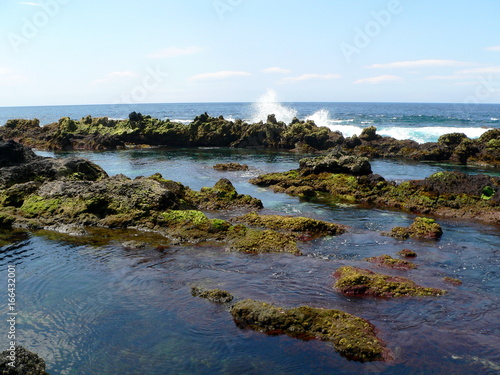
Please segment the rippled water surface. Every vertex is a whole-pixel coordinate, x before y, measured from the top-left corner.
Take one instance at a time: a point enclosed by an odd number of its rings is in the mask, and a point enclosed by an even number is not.
[[[16,264],[19,319],[17,327],[20,343],[45,358],[50,374],[371,374],[496,374],[500,372],[498,259],[500,248],[500,228],[474,223],[439,219],[445,234],[439,242],[409,240],[404,242],[380,235],[381,231],[412,222],[414,215],[377,209],[364,209],[349,205],[331,205],[326,202],[307,202],[248,184],[248,179],[261,173],[296,168],[301,155],[286,153],[259,153],[237,150],[129,150],[97,153],[76,153],[103,166],[109,174],[122,173],[132,177],[160,172],[166,178],[177,180],[195,189],[213,185],[219,178],[228,177],[240,192],[250,194],[263,200],[265,211],[308,216],[351,226],[350,233],[300,244],[304,257],[282,254],[251,255],[227,252],[224,248],[205,246],[166,246],[166,241],[159,236],[131,231],[91,230],[87,236],[73,237],[43,231],[31,233],[13,231],[0,233],[0,269],[6,270],[8,264]],[[191,286],[227,289],[239,299],[254,298],[286,307],[305,305],[340,309],[369,320],[378,328],[380,336],[394,353],[394,362],[359,363],[342,358],[328,342],[298,340],[285,336],[270,336],[236,327],[226,307],[190,295]],[[332,273],[341,265],[354,265],[389,274],[407,276],[425,286],[447,289],[449,294],[434,298],[370,299],[347,298],[334,291]],[[376,161],[372,164],[375,172],[396,180],[422,178],[452,166]],[[393,256],[404,247],[416,250],[418,269],[407,271],[386,270],[362,260],[367,257],[388,254]],[[248,163],[252,169],[244,172],[217,172],[211,168],[215,163],[229,161]],[[148,242],[148,246],[139,249],[126,247],[129,240]],[[459,278],[464,285],[455,286],[442,282],[445,276]],[[8,325],[3,318],[0,330],[5,333]],[[6,334],[0,340],[2,347],[7,345]],[[6,295],[2,292],[1,301],[5,307]],[[65,158],[74,154],[57,154]]]

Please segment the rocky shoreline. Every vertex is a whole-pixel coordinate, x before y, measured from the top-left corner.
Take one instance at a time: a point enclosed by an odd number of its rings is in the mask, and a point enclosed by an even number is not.
[[[280,149],[304,152],[321,152],[334,150],[345,154],[373,158],[395,158],[418,161],[443,161],[463,164],[500,166],[500,129],[489,130],[477,139],[470,139],[462,133],[452,133],[441,136],[438,141],[421,144],[410,140],[397,140],[390,137],[377,135],[375,126],[365,128],[359,136],[345,137],[339,132],[333,131],[326,127],[317,126],[312,120],[301,121],[296,118],[289,124],[277,121],[274,115],[269,115],[266,122],[249,124],[241,120],[229,121],[221,117],[212,117],[205,113],[197,117],[188,125],[167,120],[160,120],[138,113],[132,112],[127,120],[114,120],[106,117],[96,118],[90,116],[77,120],[65,117],[56,122],[41,127],[38,119],[12,119],[0,128],[0,137],[6,140],[14,140],[30,147],[42,150],[98,150],[121,149],[127,147],[161,146],[170,147],[220,147]]]
[[[132,179],[123,175],[109,176],[100,166],[81,158],[56,159],[38,156],[30,149],[16,141],[0,141],[0,228],[46,230],[81,235],[96,229],[133,230],[156,234],[163,238],[160,246],[202,244],[250,254],[276,252],[302,256],[301,243],[318,237],[342,235],[350,229],[346,226],[305,217],[261,214],[262,202],[252,196],[239,194],[227,178],[220,179],[214,186],[195,191],[178,182],[166,179],[160,174]],[[333,202],[347,202],[437,216],[458,217],[500,224],[500,178],[481,175],[467,175],[455,172],[441,172],[424,179],[397,184],[372,173],[371,166],[367,157],[348,155],[338,150],[323,156],[302,159],[298,169],[286,172],[261,175],[250,181],[254,184],[308,199],[329,199]],[[237,326],[274,334],[284,334],[305,340],[316,339],[332,342],[337,351],[346,358],[362,362],[392,360],[392,353],[378,337],[376,328],[368,321],[339,310],[314,308],[309,306],[282,308],[264,302],[247,299],[232,303],[233,295],[222,290],[204,290],[193,286],[191,294],[219,303],[231,303],[230,311]],[[395,297],[431,298],[444,295],[447,291],[418,285],[408,278],[381,274],[363,268],[343,266],[332,273],[334,290],[345,296],[390,298]],[[409,227],[397,227],[385,234],[401,241],[411,237],[425,240],[438,241],[443,232],[433,218],[417,217]],[[382,255],[364,260],[377,266],[404,271],[416,268],[413,263]],[[219,213],[237,211],[230,220],[219,218]],[[139,250],[143,244],[134,242],[123,245]],[[402,256],[417,256],[408,250]],[[449,284],[458,285],[456,280],[450,278]]]

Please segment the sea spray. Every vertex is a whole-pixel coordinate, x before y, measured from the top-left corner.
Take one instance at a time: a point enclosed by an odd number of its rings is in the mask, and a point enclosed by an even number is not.
[[[257,102],[253,104],[254,113],[250,122],[255,123],[262,121],[266,123],[268,115],[274,114],[278,121],[282,121],[287,124],[291,123],[294,117],[296,117],[298,113],[295,109],[287,107],[277,101],[277,95],[275,91],[270,89],[263,95],[259,98]]]

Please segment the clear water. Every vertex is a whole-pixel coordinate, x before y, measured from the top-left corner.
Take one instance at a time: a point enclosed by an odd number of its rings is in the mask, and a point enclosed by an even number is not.
[[[123,173],[131,177],[158,172],[195,189],[213,185],[219,178],[228,177],[239,191],[262,199],[266,211],[304,215],[352,226],[348,234],[300,244],[304,257],[281,254],[250,255],[226,252],[223,248],[196,246],[163,247],[161,238],[129,231],[97,231],[94,236],[75,238],[47,232],[11,232],[0,235],[0,267],[5,286],[7,264],[16,264],[18,281],[19,342],[45,358],[50,374],[332,374],[497,374],[500,370],[499,317],[499,270],[500,228],[475,223],[438,219],[444,230],[444,237],[438,242],[408,240],[403,242],[379,235],[380,231],[411,223],[414,216],[399,212],[308,202],[251,185],[248,179],[261,173],[294,169],[301,154],[212,149],[182,150],[153,149],[75,153],[101,164],[110,174]],[[345,360],[327,342],[295,340],[286,336],[272,336],[237,328],[225,307],[189,295],[192,285],[229,290],[239,298],[255,298],[286,307],[305,305],[341,309],[370,320],[396,355],[392,363],[361,363]],[[447,295],[435,298],[373,299],[346,298],[332,289],[334,271],[342,265],[353,265],[411,278],[422,285],[450,290]],[[379,161],[372,168],[387,178],[403,179],[420,178],[453,166]],[[387,254],[393,255],[405,247],[416,250],[418,270],[404,271],[380,269],[362,260],[366,257]],[[246,163],[252,168],[245,172],[217,172],[210,167],[225,160]],[[141,249],[128,249],[121,243],[131,239],[147,240],[152,246]],[[443,276],[459,277],[464,285],[457,287],[443,283]],[[1,319],[0,332],[7,332],[7,321]],[[7,347],[7,336],[1,334],[0,347]],[[0,295],[0,306],[6,306],[6,297],[4,291]],[[62,153],[55,156],[66,157],[73,153]]]

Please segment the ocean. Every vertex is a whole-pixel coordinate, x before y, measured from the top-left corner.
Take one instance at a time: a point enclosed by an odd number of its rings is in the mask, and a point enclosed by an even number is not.
[[[420,143],[437,141],[440,135],[457,132],[464,133],[471,138],[476,138],[489,129],[500,127],[500,104],[431,104],[409,103],[278,103],[274,92],[270,91],[254,103],[206,103],[140,104],[92,105],[32,107],[0,107],[0,125],[4,125],[7,120],[15,118],[38,118],[43,125],[55,122],[62,117],[77,119],[90,115],[94,117],[103,116],[116,119],[127,119],[129,114],[134,111],[160,119],[166,119],[187,124],[197,116],[205,112],[214,117],[222,116],[230,120],[241,119],[248,122],[266,121],[268,114],[275,114],[277,119],[289,124],[295,116],[301,120],[310,119],[320,126],[326,126],[333,130],[342,132],[346,137],[361,133],[362,129],[369,126],[377,126],[378,134],[399,139],[411,139]]]
[[[45,358],[49,374],[65,375],[166,374],[378,374],[465,374],[492,375],[500,372],[500,349],[498,334],[500,289],[499,272],[500,231],[498,227],[469,221],[436,218],[445,233],[440,241],[398,240],[380,234],[396,226],[408,226],[416,216],[404,212],[370,208],[324,200],[308,201],[251,185],[248,180],[261,174],[295,169],[304,155],[277,150],[154,148],[94,152],[90,151],[60,152],[36,151],[41,155],[62,158],[77,156],[88,158],[101,166],[111,175],[122,173],[132,178],[157,173],[196,189],[213,185],[221,178],[228,178],[239,192],[261,199],[264,205],[263,213],[306,216],[350,226],[349,232],[340,236],[318,239],[299,244],[305,256],[299,257],[288,254],[266,254],[254,255],[229,252],[219,246],[157,246],[163,239],[151,233],[142,233],[132,230],[96,230],[93,234],[77,237],[46,231],[0,231],[0,283],[6,286],[8,266],[15,265],[17,284],[17,342]],[[312,118],[318,123],[351,135],[368,126],[376,126],[381,134],[421,141],[435,141],[442,134],[461,131],[475,138],[488,129],[499,127],[500,105],[401,104],[383,103],[277,103],[271,99],[255,103],[157,104],[0,108],[0,124],[11,118],[39,118],[44,125],[66,115],[77,119],[87,115],[126,118],[131,111],[188,123],[201,112],[232,119],[264,120],[270,112],[287,123],[294,117]],[[309,306],[342,310],[369,320],[395,355],[392,362],[362,363],[345,359],[327,342],[302,340],[282,335],[268,335],[236,326],[227,308],[190,295],[191,286],[226,289],[239,299],[250,298],[286,307]],[[419,284],[449,290],[441,297],[385,299],[344,297],[332,289],[334,271],[345,264],[410,278]],[[499,170],[430,162],[423,163],[398,160],[373,160],[372,169],[388,179],[400,181],[426,177],[436,172],[451,170],[499,175]],[[365,262],[364,258],[386,254],[393,256],[405,247],[417,252],[417,269],[406,271],[382,269]],[[222,172],[212,169],[214,164],[231,161],[249,164],[249,171]],[[6,318],[0,321],[0,349],[8,348],[8,323]],[[461,279],[464,284],[455,287],[442,281],[445,276]],[[156,244],[137,249],[126,245],[132,240]],[[6,313],[7,293],[0,290],[0,308]],[[228,218],[235,213],[210,212],[211,217]]]

